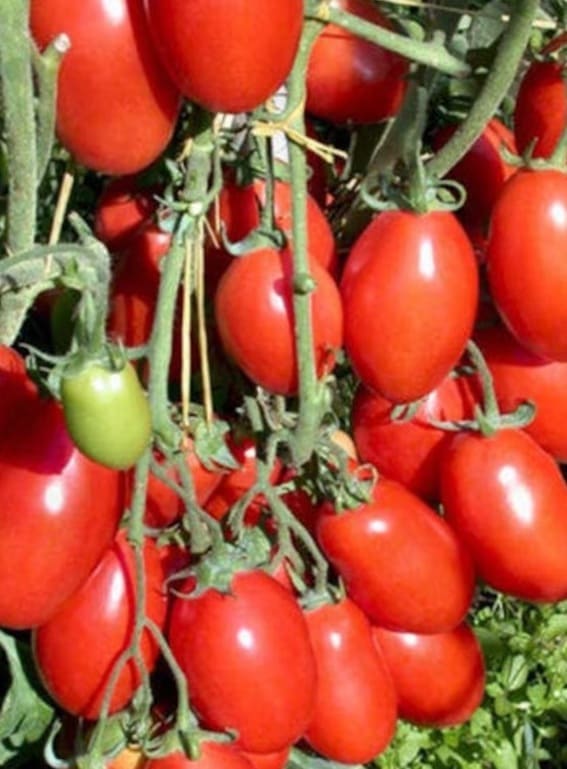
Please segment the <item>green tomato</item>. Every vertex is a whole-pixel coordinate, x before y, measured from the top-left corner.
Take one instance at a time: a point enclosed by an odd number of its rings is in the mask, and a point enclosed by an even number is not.
[[[107,368],[98,362],[90,362],[76,372],[71,369],[64,374],[61,381],[61,398],[67,427],[72,439],[81,452],[96,462],[112,468],[124,470],[135,464],[149,444],[152,430],[149,403],[132,364],[126,361],[122,368],[115,370]]]

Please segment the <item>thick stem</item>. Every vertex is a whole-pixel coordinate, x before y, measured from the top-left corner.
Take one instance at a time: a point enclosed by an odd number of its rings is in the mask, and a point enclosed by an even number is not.
[[[314,286],[310,273],[308,253],[306,212],[307,196],[307,168],[304,148],[291,140],[289,144],[289,159],[292,190],[292,212],[293,272],[294,288],[293,299],[295,344],[298,372],[299,390],[299,412],[297,425],[293,433],[291,449],[296,464],[303,464],[311,456],[323,413],[324,391],[317,378],[314,350],[314,341],[312,323],[312,291]],[[314,38],[314,24],[307,22],[289,84],[289,91],[297,100],[292,103],[287,125],[294,131],[304,135],[305,127],[303,111],[305,72],[309,54]]]
[[[453,77],[467,77],[470,73],[470,68],[466,63],[450,54],[444,46],[437,40],[426,42],[420,41],[379,26],[352,14],[331,6],[326,2],[313,2],[307,12],[307,18],[315,18],[322,22],[329,22],[335,24],[364,39],[416,62],[438,70]]]
[[[29,0],[0,0],[0,17],[2,21],[2,42],[0,46],[0,85],[4,114],[9,182],[9,192],[7,210],[7,253],[16,253],[27,250],[33,245],[35,236],[37,205],[36,191],[37,181],[37,159],[32,69],[32,50],[28,34]]]
[[[533,22],[539,7],[539,0],[517,0],[510,22],[503,35],[489,73],[485,80],[481,90],[467,117],[447,142],[427,165],[428,174],[437,178],[443,178],[465,154],[478,138],[508,92],[512,84],[530,37]]]

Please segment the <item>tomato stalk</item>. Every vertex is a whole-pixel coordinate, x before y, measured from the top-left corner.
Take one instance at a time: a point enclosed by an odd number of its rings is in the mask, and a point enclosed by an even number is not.
[[[28,32],[29,2],[13,2],[9,0],[0,0],[0,15],[3,21],[2,42],[0,49],[0,81],[3,106],[9,176],[9,191],[7,211],[7,253],[17,253],[29,249],[33,244],[35,235],[37,204],[36,190],[37,186],[37,157],[31,53],[31,47]]]
[[[509,24],[503,34],[494,59],[479,94],[466,117],[449,140],[427,164],[427,170],[431,177],[443,178],[465,154],[479,137],[489,120],[494,114],[511,87],[532,32],[532,25],[540,5],[539,0],[518,0],[514,7]]]
[[[445,37],[438,36],[428,42],[420,41],[378,26],[355,15],[331,6],[328,1],[310,0],[307,5],[306,18],[311,19],[316,19],[320,22],[335,24],[362,38],[411,60],[431,67],[451,76],[461,78],[467,77],[470,73],[470,67],[466,63],[449,53],[442,43]]]

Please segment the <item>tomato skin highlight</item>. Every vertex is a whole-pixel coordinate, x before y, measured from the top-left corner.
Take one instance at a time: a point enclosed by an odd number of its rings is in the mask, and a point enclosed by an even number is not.
[[[114,175],[135,173],[149,165],[162,153],[170,139],[176,122],[180,102],[178,93],[163,69],[154,50],[142,6],[138,0],[119,0],[109,3],[104,0],[87,0],[77,3],[72,0],[32,0],[30,7],[30,28],[36,42],[42,50],[60,33],[67,33],[71,42],[70,50],[64,55],[60,68],[57,97],[57,131],[60,141],[80,163],[93,170]]]
[[[361,38],[334,24],[328,24],[313,45],[308,63],[306,83],[307,94],[306,109],[313,115],[338,124],[350,122],[361,124],[376,123],[392,117],[399,111],[406,89],[406,76],[409,70],[408,61],[402,57]],[[387,29],[392,29],[391,23],[375,6],[364,0],[333,0],[331,5]]]
[[[522,170],[509,180],[499,196],[492,215],[487,254],[487,262],[489,286],[495,304],[507,327],[520,343],[536,355],[553,360],[567,361],[567,263],[564,256],[567,251],[567,174],[557,170],[548,169],[539,171]]]
[[[92,720],[99,716],[103,696],[113,665],[129,643],[135,620],[135,566],[134,555],[126,539],[126,533],[123,529],[117,537],[114,546],[108,550],[83,586],[69,598],[50,620],[35,630],[33,636],[33,650],[37,669],[46,688],[55,701],[69,713]],[[146,614],[159,628],[165,623],[167,603],[163,585],[163,572],[157,547],[152,540],[146,540],[143,552],[146,587]],[[122,709],[130,700],[142,680],[134,661],[130,660],[121,673],[110,703],[110,713]],[[142,636],[140,652],[150,672],[157,659],[159,651],[155,641],[147,629]],[[97,627],[98,643],[92,644],[92,626]]]
[[[239,735],[235,745],[250,752],[267,753],[281,750],[296,741],[306,729],[314,707],[316,672],[315,662],[304,617],[292,594],[268,574],[260,571],[237,572],[232,579],[229,593],[223,595],[215,589],[208,589],[196,597],[174,598],[169,631],[169,641],[174,654],[187,678],[191,702],[204,724],[213,729],[236,729]],[[192,589],[190,584],[180,590]]]
[[[252,252],[234,261],[222,276],[215,297],[215,317],[221,341],[226,352],[254,383],[275,394],[290,395],[297,393],[298,378],[293,326],[292,257],[288,250],[278,251],[274,249],[264,248]],[[310,271],[317,288],[311,293],[314,345],[317,374],[319,378],[333,368],[334,352],[342,346],[343,330],[343,315],[339,291],[332,277],[311,258]]]
[[[392,420],[391,415],[394,403],[360,385],[356,391],[352,407],[351,417],[355,442],[361,460],[372,464],[387,477],[401,483],[413,493],[429,502],[437,502],[440,494],[440,465],[444,448],[451,439],[451,433],[432,425],[430,421],[454,421],[472,417],[474,397],[465,378],[449,376],[437,387],[426,396],[413,417],[407,420],[399,421]]]
[[[452,629],[462,621],[471,604],[476,579],[468,553],[448,523],[422,501],[398,483],[382,477],[377,481],[371,501],[356,508],[336,514],[331,504],[325,503],[317,520],[316,531],[318,543],[343,580],[347,595],[362,609],[372,622],[391,629],[421,633],[443,632]]]
[[[146,0],[147,13],[155,44],[164,65],[183,94],[212,112],[236,113],[249,111],[259,106],[271,96],[283,82],[291,69],[299,42],[303,18],[303,0],[192,0]]]
[[[458,434],[445,452],[441,477],[441,498],[447,520],[459,534],[474,562],[479,577],[495,589],[520,599],[535,602],[563,601],[567,594],[567,488],[555,461],[522,430],[506,428],[488,437],[473,433]]]
[[[92,460],[109,467],[122,470],[128,469],[136,463],[150,443],[152,432],[150,406],[133,365],[125,360],[122,368],[115,370],[109,369],[97,362],[91,362],[76,373],[64,373],[61,382],[61,396],[67,428],[73,440],[81,451]]]
[[[522,402],[529,401],[536,406],[535,418],[523,428],[539,445],[559,462],[567,463],[567,361],[550,361],[533,354],[519,344],[503,325],[480,330],[475,334],[475,338],[487,363],[492,376],[499,407],[504,412],[513,412]]]
[[[485,674],[484,657],[478,640],[470,627],[464,623],[453,630],[439,634],[421,635],[410,633],[399,633],[373,626],[372,633],[375,642],[382,652],[391,675],[397,696],[400,717],[413,723],[433,728],[442,728],[461,724],[468,720],[481,703],[484,694]]]
[[[379,214],[358,238],[347,257],[341,281],[344,310],[344,337],[345,347],[357,375],[367,387],[396,403],[410,402],[427,394],[438,386],[458,362],[472,331],[478,302],[478,270],[472,246],[462,227],[454,215],[448,212],[434,211],[421,215],[405,211],[393,211]]]
[[[368,762],[384,751],[394,735],[397,717],[397,699],[386,664],[373,643],[370,623],[362,611],[349,598],[344,598],[338,603],[324,605],[304,612],[317,665],[317,694],[314,714],[303,737],[314,750],[329,759],[347,764]]]
[[[92,462],[75,447],[66,429],[62,410],[56,402],[36,400],[27,404],[26,411],[5,427],[0,446],[0,626],[16,629],[30,628],[46,622],[86,579],[114,538],[123,509],[125,489],[122,474]]]

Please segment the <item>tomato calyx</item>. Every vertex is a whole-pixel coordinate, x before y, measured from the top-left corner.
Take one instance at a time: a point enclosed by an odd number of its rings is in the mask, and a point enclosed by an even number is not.
[[[482,405],[478,403],[473,408],[473,420],[458,420],[454,422],[448,422],[431,419],[430,423],[433,427],[450,431],[470,430],[479,432],[485,437],[489,437],[501,429],[520,429],[526,426],[534,419],[536,408],[531,401],[522,401],[515,410],[509,413],[501,413],[497,403],[496,394],[492,375],[481,351],[474,341],[469,340],[466,350],[474,369],[477,373],[482,391]]]

